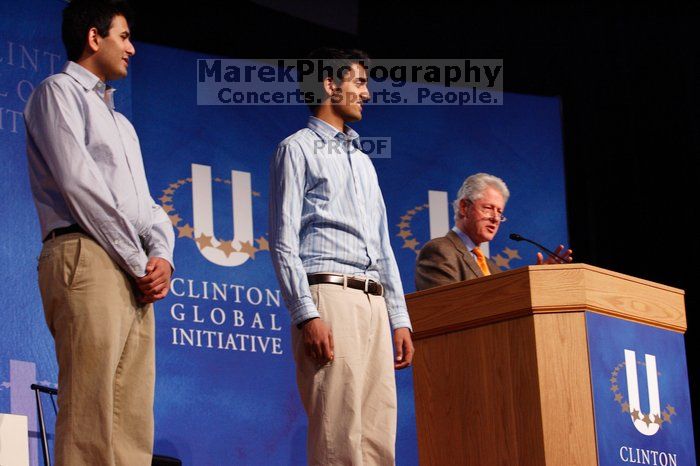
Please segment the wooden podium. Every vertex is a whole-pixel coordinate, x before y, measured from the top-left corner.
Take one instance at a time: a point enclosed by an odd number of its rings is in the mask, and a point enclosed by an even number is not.
[[[489,465],[546,465],[563,466],[598,465],[585,313],[589,311],[678,332],[686,331],[684,291],[584,264],[531,266],[465,282],[457,283],[410,294],[406,298],[413,326],[416,351],[413,368],[420,465],[424,466]]]

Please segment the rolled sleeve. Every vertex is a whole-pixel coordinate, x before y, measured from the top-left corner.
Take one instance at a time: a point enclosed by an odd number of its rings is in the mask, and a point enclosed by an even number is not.
[[[296,303],[293,306],[289,307],[292,325],[297,325],[309,319],[321,317],[312,299],[308,297],[303,297]]]

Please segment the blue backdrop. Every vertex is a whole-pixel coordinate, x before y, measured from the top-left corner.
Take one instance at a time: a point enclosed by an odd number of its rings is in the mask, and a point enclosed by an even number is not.
[[[205,107],[196,105],[196,60],[201,54],[137,43],[128,80],[115,82],[118,109],[130,117],[140,137],[152,195],[166,209],[177,231],[173,292],[157,305],[156,452],[180,457],[187,464],[303,464],[306,420],[297,395],[290,346],[288,315],[279,295],[267,248],[268,164],[277,142],[304,126],[309,113],[304,106]],[[413,269],[417,252],[429,238],[428,190],[446,191],[452,201],[465,176],[481,170],[503,177],[513,193],[505,213],[509,219],[491,245],[491,254],[504,269],[534,263],[534,249],[507,240],[511,230],[553,246],[567,240],[559,99],[506,94],[503,106],[483,107],[423,106],[370,106],[364,110],[364,121],[353,126],[363,136],[391,138],[391,157],[374,160],[387,205],[393,245],[406,292],[414,291]],[[55,384],[57,372],[51,338],[45,327],[36,281],[36,257],[40,249],[39,228],[27,180],[21,112],[30,87],[61,68],[65,55],[60,42],[60,10],[66,3],[56,0],[35,0],[0,7],[0,149],[6,167],[0,187],[0,252],[3,307],[0,314],[0,411],[34,416],[33,396],[27,386],[35,380]],[[400,412],[397,449],[398,465],[417,465],[417,449],[411,371],[397,373]],[[206,215],[207,205],[193,204],[193,186],[197,181],[212,193],[213,233],[194,233],[194,215]],[[233,236],[233,204],[252,210],[252,237],[244,242]],[[251,195],[232,199],[232,176],[250,177]],[[217,256],[240,265],[219,266],[210,259]],[[200,175],[208,166],[212,175],[209,187]],[[31,446],[36,459],[36,439]]]

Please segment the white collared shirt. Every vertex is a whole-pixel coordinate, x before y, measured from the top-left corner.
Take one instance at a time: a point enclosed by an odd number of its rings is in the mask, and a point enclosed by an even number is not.
[[[87,69],[73,62],[67,62],[61,73],[50,76],[35,89],[26,106],[24,116],[27,133],[27,152],[31,187],[44,238],[54,229],[77,224],[87,231],[125,271],[136,277],[144,276],[148,258],[161,257],[173,264],[174,231],[166,212],[150,197],[138,139],[132,124],[121,114],[114,110],[112,96],[113,90]]]

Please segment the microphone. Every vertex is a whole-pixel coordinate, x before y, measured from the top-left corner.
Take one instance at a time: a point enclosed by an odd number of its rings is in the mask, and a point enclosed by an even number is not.
[[[511,233],[509,236],[510,239],[516,241],[525,241],[532,244],[536,246],[540,249],[548,254],[548,255],[561,263],[567,263],[558,255],[542,245],[534,241],[524,237],[516,233]]]

